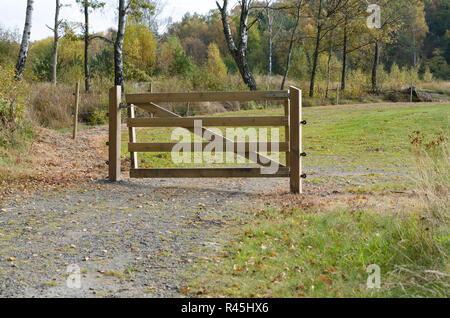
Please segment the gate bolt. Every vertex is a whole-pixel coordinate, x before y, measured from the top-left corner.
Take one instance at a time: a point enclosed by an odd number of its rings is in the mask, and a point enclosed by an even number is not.
[[[305,120],[304,120],[300,122],[300,124],[305,125],[307,125],[307,121]]]
[[[301,157],[305,157],[308,155],[304,152],[300,154]]]
[[[302,174],[300,177],[304,179],[308,178],[307,177],[307,175],[306,174]]]

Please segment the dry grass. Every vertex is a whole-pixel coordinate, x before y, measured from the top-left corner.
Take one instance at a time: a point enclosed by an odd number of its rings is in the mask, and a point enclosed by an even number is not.
[[[74,87],[61,85],[54,88],[49,84],[40,84],[32,87],[32,94],[31,105],[29,112],[32,120],[40,126],[48,128],[58,129],[70,126],[72,124],[73,118],[75,100],[74,93]],[[106,117],[108,101],[108,91],[105,89],[95,89],[89,94],[81,92],[80,96],[79,113],[80,121],[92,124],[102,124],[106,122]]]
[[[450,82],[448,81],[440,81],[436,80],[428,83],[422,83],[418,85],[421,89],[429,92],[441,94],[446,95],[450,95]]]
[[[416,132],[409,137],[415,148],[417,172],[415,180],[416,182],[416,190],[423,205],[426,216],[433,224],[447,224],[449,220],[450,208],[450,151],[448,143],[448,137],[442,134],[438,135],[429,141],[425,141],[425,136],[419,132]]]

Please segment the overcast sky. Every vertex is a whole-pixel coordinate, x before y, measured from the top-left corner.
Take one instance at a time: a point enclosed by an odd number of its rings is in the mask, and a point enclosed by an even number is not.
[[[160,20],[165,20],[169,17],[178,22],[186,12],[206,14],[211,9],[216,9],[215,0],[161,0],[165,4],[164,9],[160,16]],[[45,25],[52,25],[54,20],[55,0],[34,0],[33,24],[31,34],[32,41],[45,38],[52,35],[51,31]],[[0,26],[12,29],[18,29],[21,35],[24,24],[26,7],[27,0],[0,0],[0,10],[1,14],[0,21]],[[111,27],[116,28],[117,23],[116,21],[115,6],[116,0],[106,0],[107,5],[105,9],[95,12],[91,18],[91,26],[94,32],[99,31],[104,31]],[[64,4],[73,4],[69,7],[63,8],[61,12],[61,18],[74,22],[83,22],[83,17],[77,5],[74,0],[60,0]]]

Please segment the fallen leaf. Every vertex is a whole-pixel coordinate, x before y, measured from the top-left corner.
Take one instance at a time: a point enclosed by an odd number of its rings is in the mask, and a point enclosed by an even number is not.
[[[332,280],[327,276],[322,274],[320,275],[319,276],[319,280],[326,283],[331,285],[332,284]]]
[[[190,290],[190,287],[183,287],[182,289],[181,287],[181,291],[183,294],[187,294]]]

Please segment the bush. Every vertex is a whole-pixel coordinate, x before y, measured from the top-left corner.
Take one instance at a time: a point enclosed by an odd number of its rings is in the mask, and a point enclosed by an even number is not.
[[[430,70],[431,69],[427,66],[426,66],[424,75],[423,76],[423,81],[426,83],[431,83],[433,80],[433,75]]]
[[[208,47],[207,56],[208,56],[204,71],[207,75],[206,82],[206,89],[211,90],[219,91],[227,89],[229,87],[228,82],[227,73],[227,69],[225,64],[222,59],[217,45],[213,43]]]
[[[356,98],[361,99],[370,86],[369,83],[369,79],[367,75],[360,69],[355,69],[357,70],[352,70],[349,75],[348,85],[348,89],[345,92],[345,97],[352,98]]]
[[[26,128],[25,109],[29,101],[28,92],[28,84],[23,80],[15,81],[15,73],[13,68],[3,67],[0,66],[0,145],[3,146],[14,145],[20,142],[18,137],[21,136],[22,130]]]
[[[32,118],[38,125],[49,128],[58,129],[67,127],[72,125],[74,109],[74,86],[65,86],[59,85],[55,88],[48,84],[42,84],[35,87],[32,100],[30,113]],[[91,93],[87,94],[80,93],[79,114],[79,120],[87,124],[99,125],[107,122],[107,108],[108,102],[107,89],[93,87]]]

